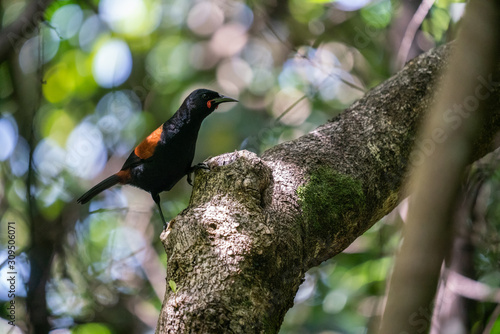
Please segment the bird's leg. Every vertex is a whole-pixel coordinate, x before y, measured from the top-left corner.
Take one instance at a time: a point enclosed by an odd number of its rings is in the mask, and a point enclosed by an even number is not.
[[[197,170],[200,169],[210,170],[210,168],[206,163],[202,162],[203,163],[198,163],[198,164],[191,167],[189,169],[187,173],[187,180],[188,184],[192,186],[193,185],[192,182],[191,174]]]
[[[151,195],[159,210],[160,215],[163,222],[163,230],[166,230],[168,226],[167,222],[166,221],[162,212],[161,206],[160,203],[160,198],[158,193],[154,194],[152,193]]]

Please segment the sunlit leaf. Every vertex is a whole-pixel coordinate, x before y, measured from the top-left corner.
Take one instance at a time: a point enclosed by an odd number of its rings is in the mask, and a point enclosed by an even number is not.
[[[171,289],[175,294],[177,292],[177,288],[176,284],[173,280],[169,280],[169,282],[168,282]]]
[[[71,332],[74,334],[112,334],[112,332],[109,328],[109,327],[103,324],[95,323],[89,323],[87,324],[79,325],[73,328]]]

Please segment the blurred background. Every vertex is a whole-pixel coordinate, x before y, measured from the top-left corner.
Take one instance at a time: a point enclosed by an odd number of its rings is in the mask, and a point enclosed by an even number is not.
[[[0,50],[0,295],[0,332],[22,333],[27,329],[26,303],[37,298],[45,299],[53,333],[153,333],[163,298],[167,260],[159,238],[162,224],[149,194],[131,187],[115,187],[99,195],[89,205],[79,206],[75,198],[109,174],[117,172],[134,146],[175,112],[189,92],[197,88],[210,88],[241,101],[237,104],[225,104],[205,120],[200,133],[195,161],[242,148],[259,153],[281,142],[302,136],[335,116],[370,89],[399,70],[408,59],[454,38],[465,5],[462,1],[278,0],[230,1],[220,0],[123,0],[43,1],[1,0],[0,17],[3,32],[18,21],[26,25],[4,50]],[[399,231],[406,213],[405,203],[357,240],[344,253],[308,272],[279,333],[365,333],[374,319],[379,316],[387,278],[400,237]],[[15,222],[17,283],[16,288],[16,329],[7,324],[8,286],[7,266],[8,222]],[[170,221],[189,203],[191,187],[182,179],[171,192],[161,194],[163,212]],[[22,19],[36,1],[41,5],[29,18],[37,17],[39,24]],[[27,296],[28,287],[38,288],[43,285],[38,296]]]

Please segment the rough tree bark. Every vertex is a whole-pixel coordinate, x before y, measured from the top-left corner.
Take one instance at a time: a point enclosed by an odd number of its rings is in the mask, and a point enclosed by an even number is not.
[[[419,123],[433,99],[434,84],[447,63],[446,58],[453,47],[448,45],[431,51],[411,61],[402,71],[372,90],[337,117],[314,131],[293,141],[279,144],[259,157],[245,150],[226,154],[207,160],[211,170],[197,172],[190,205],[175,218],[161,236],[168,257],[167,280],[176,282],[177,291],[167,290],[158,322],[157,333],[274,333],[278,331],[286,312],[293,304],[294,297],[306,271],[340,252],[382,217],[391,211],[405,195],[403,187],[409,163],[421,159],[419,151],[411,152]],[[483,138],[474,149],[477,158],[492,149],[489,143],[500,127],[500,120],[497,114],[484,129]],[[489,108],[496,111],[500,107],[499,86],[487,85],[496,98]]]

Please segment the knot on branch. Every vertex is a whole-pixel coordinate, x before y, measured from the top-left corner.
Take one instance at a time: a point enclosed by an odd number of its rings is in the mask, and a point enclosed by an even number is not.
[[[200,170],[196,173],[196,177],[192,194],[189,206],[197,206],[212,200],[214,196],[224,196],[231,194],[232,198],[247,205],[254,204],[263,208],[272,200],[266,194],[265,190],[269,188],[272,178],[272,173],[270,168],[255,154],[245,150],[224,154],[207,160],[206,164],[210,167],[210,171]]]

